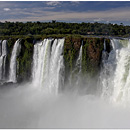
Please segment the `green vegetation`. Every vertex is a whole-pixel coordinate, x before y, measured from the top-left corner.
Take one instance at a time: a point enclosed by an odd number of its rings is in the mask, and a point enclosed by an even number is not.
[[[104,39],[102,38],[88,38],[84,40],[83,54],[82,57],[82,70],[83,74],[90,74],[88,75],[93,76],[98,72],[101,61],[101,56],[103,48]]]
[[[27,81],[30,80],[31,74],[32,65],[33,51],[33,46],[32,42],[33,44],[33,39],[29,37],[25,39],[22,39],[21,42],[21,50],[19,56],[17,57],[18,71],[17,73],[18,77],[18,81],[20,82],[24,80],[24,81],[27,80]]]
[[[19,22],[13,23],[15,22],[6,22],[4,23],[0,22],[0,36],[11,35],[40,35],[44,36],[48,35],[52,35],[56,34],[57,35],[62,34],[66,35],[67,34],[71,34],[88,35],[98,35],[117,36],[128,37],[130,33],[130,26],[125,26],[121,23],[120,25],[114,24],[109,23],[109,24],[100,23],[94,22],[96,23],[70,23],[51,21],[53,22],[29,22],[25,23]]]
[[[74,67],[76,60],[77,59],[80,47],[81,46],[82,38],[79,36],[75,37],[77,36],[69,36],[65,38],[64,51],[65,65],[67,70],[72,71],[72,70]]]

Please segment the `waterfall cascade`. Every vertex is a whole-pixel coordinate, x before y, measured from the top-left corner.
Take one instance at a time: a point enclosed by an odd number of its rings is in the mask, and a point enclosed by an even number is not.
[[[0,40],[0,57],[2,54],[2,40]]]
[[[100,82],[98,87],[101,88],[101,97],[111,100],[116,102],[121,101],[123,102],[129,100],[130,96],[130,80],[129,82],[130,76],[130,40],[126,39],[111,39],[110,42],[111,50],[108,54],[107,49],[107,48],[105,40],[104,41],[104,49],[102,52],[102,61],[101,70],[99,78],[100,78]],[[48,92],[57,94],[62,88],[63,85],[64,87],[64,76],[65,78],[64,72],[65,68],[64,63],[63,51],[64,45],[64,39],[44,39],[43,41],[39,42],[34,45],[33,61],[32,76],[32,81],[34,86],[39,86],[39,88],[43,88],[48,91]],[[69,78],[70,82],[68,86],[73,87],[73,85],[76,89],[76,86],[82,88],[82,52],[83,48],[82,44],[79,51],[79,55],[76,62],[75,61],[75,66]],[[21,48],[20,40],[17,40],[14,45],[11,56],[10,60],[9,77],[9,81],[12,82],[17,82],[17,63],[16,59],[20,52]],[[1,40],[0,43],[0,80],[5,80],[6,70],[7,50],[7,40]]]
[[[5,80],[6,68],[6,64],[7,50],[7,40],[2,40],[4,41],[0,41],[0,80]]]
[[[74,91],[74,93],[78,92],[79,91],[78,88],[81,84],[82,80],[81,82],[82,77],[81,79],[82,64],[82,53],[83,45],[81,45],[80,48],[78,57],[75,64],[74,68],[70,74],[69,79],[68,87],[65,89],[69,89],[69,91]]]
[[[83,49],[82,45],[81,45],[78,58],[76,62],[76,64],[74,69],[72,73],[72,76],[74,74],[76,79],[75,83],[77,83],[74,85],[78,86],[80,83],[81,76],[82,64],[82,47]],[[76,74],[75,75],[75,73],[76,73]]]
[[[22,41],[18,40],[14,43],[14,39],[8,42],[8,47],[6,40],[0,41],[0,113],[0,127],[3,128],[65,128],[100,128],[98,129],[107,128],[126,128],[130,127],[129,119],[130,115],[130,65],[130,40],[126,39],[105,39],[103,42],[103,38],[99,40],[95,39],[83,40],[83,44],[79,47],[81,40],[71,39],[71,41],[63,39],[53,39],[49,38],[39,42],[32,43],[33,39],[27,41],[26,39]],[[6,72],[6,78],[9,73],[9,82],[5,83],[4,75]],[[29,78],[32,79],[32,83],[28,82]],[[20,81],[21,77],[27,78]],[[104,44],[104,51],[99,50],[103,49]],[[23,83],[23,81],[27,81],[27,83]],[[12,84],[16,82],[19,84]],[[14,46],[11,45],[13,42]]]
[[[82,66],[82,50],[83,46],[81,45],[78,58],[76,62],[76,68],[79,68],[79,74],[81,72]]]
[[[44,87],[44,89],[46,89],[51,93],[58,93],[58,92],[60,88],[63,83],[64,78],[63,75],[64,69],[63,56],[62,52],[63,54],[64,39],[54,39],[56,40],[50,39],[44,39],[44,41],[37,43],[34,46],[33,63],[33,69],[32,74],[33,84],[36,86]]]
[[[33,83],[38,86],[42,86],[42,85],[44,81],[47,77],[48,76],[49,64],[50,54],[50,50],[52,39],[43,39],[45,40],[41,42],[34,45],[34,49],[33,60],[33,72],[32,70],[33,76]]]
[[[20,39],[18,39],[15,43],[13,48],[10,61],[10,65],[9,76],[9,81],[11,82],[15,82],[13,83],[17,82],[17,77],[16,79],[17,75],[17,63],[16,59],[20,52],[21,47],[20,43]]]
[[[104,58],[104,53],[107,53],[104,48],[103,54],[103,58],[102,59],[103,63],[103,67],[101,73],[100,78],[102,89],[102,97],[104,97],[111,100],[112,101],[117,102],[121,102],[128,101],[130,98],[130,49],[129,44],[130,46],[130,41],[126,39],[127,40],[122,40],[112,39],[111,42],[112,49],[110,53],[108,55],[110,56],[105,56]]]

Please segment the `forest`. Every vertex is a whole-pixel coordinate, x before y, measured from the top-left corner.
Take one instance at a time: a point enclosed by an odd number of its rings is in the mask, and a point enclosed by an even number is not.
[[[86,22],[78,23],[72,23],[58,22],[54,20],[50,21],[52,22],[38,22],[40,21],[34,22],[25,22],[27,23],[19,22],[11,22],[5,21],[4,23],[0,22],[0,36],[4,36],[21,35],[40,35],[63,34],[74,34],[83,35],[87,36],[87,35],[108,36],[114,36],[129,37],[130,31],[130,26],[126,25],[128,26],[123,25],[123,23],[117,24],[107,23],[109,24],[94,22],[96,23],[84,23]]]

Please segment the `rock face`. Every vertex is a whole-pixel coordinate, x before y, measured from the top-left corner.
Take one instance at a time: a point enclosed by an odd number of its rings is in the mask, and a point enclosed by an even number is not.
[[[95,74],[99,69],[101,58],[103,47],[103,43],[104,39],[94,38],[89,38],[85,40],[85,42],[83,50],[83,69],[86,73],[87,70],[87,73],[91,74],[92,76],[95,75]]]
[[[104,39],[102,38],[89,38],[73,37],[69,37],[67,38],[66,38],[64,50],[65,63],[67,67],[68,71],[71,71],[75,64],[77,57],[79,53],[79,50],[82,43],[83,45],[83,53],[82,58],[83,56],[82,67],[84,72],[95,73],[96,69],[98,69],[98,68],[100,65],[101,56],[103,48]]]

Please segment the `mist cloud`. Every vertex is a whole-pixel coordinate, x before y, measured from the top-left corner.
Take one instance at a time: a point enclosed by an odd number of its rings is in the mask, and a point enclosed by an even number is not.
[[[123,105],[117,105],[112,104],[92,95],[81,96],[73,94],[67,94],[51,95],[45,92],[44,93],[44,89],[37,88],[33,88],[33,86],[28,84],[27,85],[23,85],[13,89],[3,90],[0,91],[0,105],[1,103],[0,112],[0,128],[97,128],[130,128],[129,119],[130,114],[130,110],[128,106],[127,107],[123,107]]]

